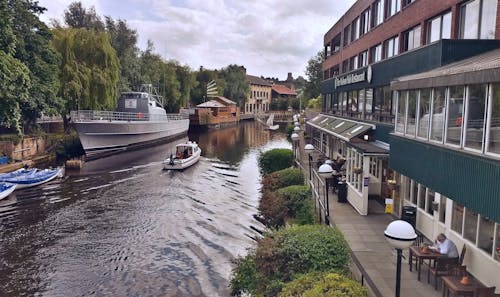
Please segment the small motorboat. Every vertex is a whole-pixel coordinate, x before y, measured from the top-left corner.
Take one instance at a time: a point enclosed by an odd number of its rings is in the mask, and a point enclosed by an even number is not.
[[[0,200],[4,199],[5,198],[11,194],[16,188],[17,186],[16,184],[0,182]]]
[[[176,144],[176,151],[174,156],[171,152],[170,156],[163,161],[163,168],[169,170],[171,169],[176,170],[181,170],[186,168],[198,162],[201,156],[201,150],[196,142],[189,141],[186,143]]]
[[[0,174],[0,182],[12,183],[17,185],[16,189],[19,189],[36,186],[50,181],[58,177],[62,177],[62,168],[49,169],[45,169],[41,170],[36,168],[23,168],[12,172],[3,174]]]

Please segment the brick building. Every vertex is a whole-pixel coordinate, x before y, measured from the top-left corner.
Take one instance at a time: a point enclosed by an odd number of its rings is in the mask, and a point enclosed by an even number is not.
[[[306,127],[314,147],[332,160],[340,156],[346,159],[345,175],[348,186],[347,201],[362,215],[369,215],[369,205],[378,201],[391,202],[396,216],[402,216],[404,210],[412,209],[416,211],[415,228],[431,240],[441,231],[454,241],[460,249],[468,247],[464,263],[471,273],[487,285],[496,287],[500,293],[500,184],[500,84],[500,39],[500,0],[472,0],[468,1],[448,0],[359,0],[326,32],[324,39],[325,61],[323,65],[324,80],[322,84],[323,108],[321,115],[308,121]]]

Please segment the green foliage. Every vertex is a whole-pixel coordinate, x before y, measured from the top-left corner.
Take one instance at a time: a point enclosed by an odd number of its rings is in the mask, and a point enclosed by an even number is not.
[[[221,69],[219,73],[219,78],[225,81],[225,86],[223,96],[227,98],[236,102],[238,106],[244,106],[245,100],[250,90],[249,82],[246,79],[246,69],[242,66],[234,65],[230,65],[225,68]]]
[[[290,167],[285,169],[284,169],[267,174],[263,176],[262,183],[263,186],[262,189],[263,192],[270,192],[275,191],[281,188],[287,187],[293,185],[304,185],[304,176],[302,172],[296,168]]]
[[[286,284],[281,292],[276,296],[281,297],[293,297],[297,296],[310,297],[364,297],[368,296],[367,289],[365,288],[359,283],[345,276],[335,273],[319,273],[315,272],[301,276]]]
[[[317,109],[315,110],[321,109],[322,104],[322,100],[320,95],[318,98],[310,99],[308,102],[307,107],[311,109]]]
[[[269,285],[281,282],[285,283],[290,281],[300,274],[304,274],[315,271],[335,271],[341,273],[347,272],[350,260],[349,246],[342,235],[337,229],[321,225],[305,225],[303,226],[294,226],[275,231],[267,237],[259,241],[255,256],[255,262],[258,273],[258,285],[255,292],[260,293],[264,292]]]
[[[235,266],[232,271],[232,276],[230,282],[231,296],[241,296],[248,293],[252,292],[256,289],[257,285],[257,272],[255,262],[255,251],[250,251],[245,257],[241,257],[235,260]]]
[[[294,128],[295,128],[294,124],[290,123],[287,123],[286,130],[287,135],[292,136],[290,135],[294,133]]]
[[[301,185],[293,185],[278,190],[277,193],[279,196],[283,196],[288,210],[287,216],[295,219],[295,223],[301,225],[309,224],[313,224],[315,217],[314,208],[312,200],[311,190],[307,186]]]
[[[197,84],[194,87],[191,94],[191,104],[196,105],[202,103],[207,100],[206,95],[206,88],[208,83],[212,80],[217,81],[217,85],[219,88],[221,84],[217,79],[217,71],[212,70],[208,70],[202,67],[199,69],[195,74]]]
[[[325,59],[324,51],[322,50],[309,60],[306,69],[306,75],[308,80],[305,86],[304,92],[304,96],[306,99],[311,98],[315,98],[321,95],[321,85],[323,77],[322,65]]]
[[[61,139],[58,140],[56,147],[56,156],[57,160],[64,160],[83,155],[84,151],[77,133],[72,133],[70,134],[64,134]]]
[[[71,28],[82,28],[95,30],[102,31],[104,30],[104,24],[96,13],[94,7],[87,9],[83,7],[81,2],[72,2],[69,6],[64,15],[64,19],[66,24]]]
[[[266,174],[290,167],[293,165],[293,151],[289,149],[274,149],[261,153],[259,157],[259,166],[262,172]]]

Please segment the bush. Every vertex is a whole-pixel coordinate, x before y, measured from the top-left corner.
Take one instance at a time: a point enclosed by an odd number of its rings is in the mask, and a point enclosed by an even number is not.
[[[298,169],[294,168],[287,168],[282,170],[281,170],[265,175],[262,180],[262,192],[272,192],[277,190],[281,188],[293,185],[304,185],[304,176],[302,172]]]
[[[296,296],[313,297],[366,297],[368,293],[366,289],[359,283],[345,276],[335,273],[311,273],[299,277],[293,281],[285,285],[278,297],[292,297]]]
[[[259,157],[259,166],[263,174],[266,174],[290,167],[293,165],[294,158],[292,150],[288,149],[273,149],[262,153]]]
[[[235,266],[232,271],[232,277],[230,281],[231,296],[241,296],[252,292],[256,289],[257,279],[257,272],[255,264],[255,252],[250,251],[247,256],[239,258],[235,260]]]
[[[292,185],[278,190],[278,195],[283,196],[287,206],[288,211],[287,213],[287,217],[295,219],[295,223],[301,225],[310,224],[314,223],[315,216],[314,207],[312,199],[311,190],[306,186]]]
[[[340,232],[333,228],[321,225],[308,225],[304,226],[294,226],[276,231],[272,234],[259,242],[256,252],[255,261],[256,267],[258,272],[257,293],[261,293],[265,291],[269,284],[279,282],[288,282],[298,275],[316,271],[335,271],[341,273],[347,272],[350,260],[350,254],[348,245]]]
[[[271,228],[275,228],[283,226],[286,218],[289,211],[287,205],[288,204],[284,196],[285,195],[280,195],[276,192],[270,192],[268,191],[263,193],[258,208],[261,220],[262,223]]]

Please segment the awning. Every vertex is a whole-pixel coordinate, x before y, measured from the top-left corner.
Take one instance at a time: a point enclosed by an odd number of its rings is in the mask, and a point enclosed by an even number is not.
[[[374,125],[336,117],[320,114],[306,123],[309,125],[324,132],[346,141],[349,141],[354,138],[364,133],[369,130],[377,128]]]

